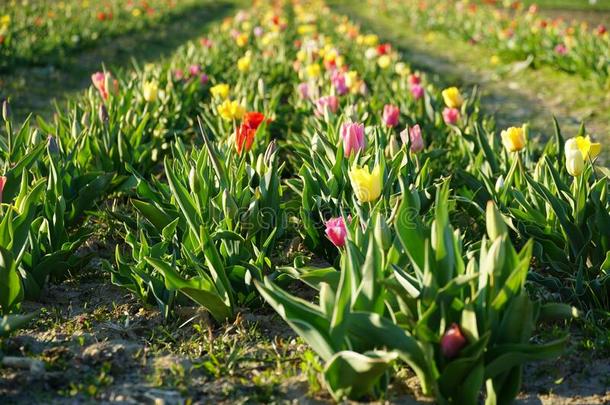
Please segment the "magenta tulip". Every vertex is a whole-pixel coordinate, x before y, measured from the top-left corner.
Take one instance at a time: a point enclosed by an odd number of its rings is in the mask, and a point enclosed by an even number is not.
[[[385,125],[389,127],[393,127],[397,125],[399,120],[400,111],[398,107],[387,103],[384,107],[382,119]]]
[[[106,74],[103,72],[95,72],[91,77],[92,82],[94,86],[98,91],[103,100],[107,100],[109,96],[109,94],[108,90],[106,86]]]
[[[335,246],[339,247],[343,247],[345,244],[345,240],[347,233],[345,222],[343,217],[338,217],[330,219],[326,223],[326,228],[325,232],[328,238]]]
[[[417,84],[410,86],[410,91],[415,100],[418,100],[424,96],[424,89],[421,85]]]
[[[364,149],[366,140],[365,137],[364,125],[362,124],[348,122],[341,125],[340,135],[343,142],[344,154],[345,156],[349,156],[353,153],[355,154]]]
[[[331,78],[331,81],[338,95],[345,95],[348,91],[349,90],[346,84],[345,76],[342,72],[336,71],[334,71]]]

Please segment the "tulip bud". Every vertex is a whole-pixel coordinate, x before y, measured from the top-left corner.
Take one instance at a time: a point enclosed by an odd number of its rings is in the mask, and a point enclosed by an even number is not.
[[[4,120],[4,121],[8,121],[10,118],[11,113],[10,104],[8,100],[9,99],[4,99],[2,103],[2,116]]]
[[[508,233],[508,229],[504,220],[501,214],[498,210],[495,205],[492,201],[488,201],[487,205],[486,214],[486,220],[487,232],[490,239],[492,241],[507,234]]]
[[[390,159],[394,157],[400,150],[400,145],[395,135],[391,137],[389,142],[385,149],[385,156]]]
[[[195,167],[196,166],[192,166],[189,173],[189,184],[190,188],[193,193],[198,194],[200,191],[201,187],[198,174]]]
[[[109,119],[109,117],[107,109],[105,105],[103,104],[101,104],[98,111],[98,115],[101,122],[105,125],[108,123]]]
[[[272,140],[268,145],[264,155],[264,162],[267,167],[271,166],[272,162],[272,159],[277,149],[277,144],[275,140]]]
[[[441,349],[442,353],[446,358],[451,359],[456,357],[460,352],[467,344],[467,340],[462,333],[459,327],[455,322],[450,327],[445,333],[441,339]]]

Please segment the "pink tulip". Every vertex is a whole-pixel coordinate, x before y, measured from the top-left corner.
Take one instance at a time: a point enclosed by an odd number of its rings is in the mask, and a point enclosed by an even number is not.
[[[316,115],[321,116],[325,114],[326,112],[335,114],[334,113],[337,111],[339,102],[337,96],[324,96],[319,98],[316,102]]]
[[[442,115],[444,120],[446,124],[451,125],[455,125],[458,121],[460,118],[460,113],[458,109],[454,108],[449,108],[447,107],[443,110]]]
[[[309,99],[310,97],[309,91],[309,87],[308,83],[304,82],[298,85],[298,89],[301,99]]]
[[[467,340],[463,335],[459,327],[455,322],[450,327],[445,333],[441,339],[441,350],[444,356],[450,359],[456,357],[459,353],[467,344]]]
[[[200,76],[200,83],[202,86],[207,84],[209,80],[209,78],[207,74],[203,73]]]
[[[254,28],[253,32],[256,37],[261,37],[263,35],[264,31],[262,27],[258,26]]]
[[[412,94],[415,100],[418,100],[423,97],[424,93],[424,89],[421,85],[417,84],[410,86],[411,95]]]
[[[382,119],[385,125],[389,127],[393,127],[397,125],[399,120],[400,111],[398,107],[387,103],[384,107]]]
[[[7,179],[5,176],[0,176],[0,203],[4,202],[3,201],[3,192]]]
[[[107,100],[109,96],[108,89],[107,91],[106,84],[106,74],[103,72],[95,72],[91,77],[92,82],[100,94],[102,98],[102,99]]]
[[[326,223],[326,228],[325,232],[329,240],[337,247],[343,247],[345,244],[345,240],[347,233],[345,222],[343,217],[339,217],[330,219]]]
[[[331,78],[331,81],[338,95],[343,95],[347,93],[348,92],[348,88],[346,84],[345,77],[343,73],[338,71],[334,71]]]
[[[196,76],[200,74],[201,70],[200,66],[198,65],[191,65],[189,68],[189,72],[191,76]]]
[[[366,140],[364,130],[364,125],[362,124],[347,122],[349,123],[343,123],[341,127],[340,134],[343,141],[344,155],[346,156],[350,156],[352,152],[355,154],[364,149]]]
[[[406,145],[410,140],[410,150],[415,153],[422,151],[424,148],[424,143],[420,126],[417,124],[410,128],[406,127],[403,131],[401,131],[400,135],[402,142]]]
[[[184,73],[182,69],[175,69],[173,75],[175,80],[179,81],[183,79],[184,77]]]
[[[557,44],[555,48],[555,52],[559,54],[560,55],[564,55],[568,53],[568,51],[567,47],[563,44]]]

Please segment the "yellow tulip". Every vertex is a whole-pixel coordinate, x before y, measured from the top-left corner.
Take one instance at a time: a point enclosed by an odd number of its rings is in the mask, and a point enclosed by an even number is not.
[[[350,170],[349,175],[352,187],[357,198],[361,203],[374,201],[380,197],[382,183],[380,167],[376,165],[370,173],[368,167],[360,168],[354,167]]]
[[[307,35],[315,33],[316,29],[316,26],[312,24],[302,24],[304,25],[300,25],[297,29],[298,34],[301,35]]]
[[[250,68],[251,63],[251,59],[250,55],[246,55],[244,56],[238,60],[237,64],[238,70],[244,72],[249,70]]]
[[[584,168],[584,159],[581,152],[577,149],[569,149],[566,154],[566,169],[571,176],[577,177],[583,172]]]
[[[525,131],[523,127],[511,127],[501,132],[502,143],[506,149],[510,152],[516,152],[521,150],[525,147],[526,143],[526,136]]]
[[[302,61],[302,62],[306,60],[307,56],[307,52],[304,50],[302,49],[298,51],[296,55],[297,60]]]
[[[579,136],[570,139],[566,141],[565,146],[565,153],[567,157],[568,151],[573,150],[577,150],[581,153],[583,160],[592,159],[598,156],[601,151],[601,144],[597,143],[591,142],[590,136],[587,135],[586,137]]]
[[[442,96],[447,107],[452,108],[460,108],[463,103],[463,99],[458,88],[456,87],[451,87],[442,91]]]
[[[380,68],[384,69],[388,68],[391,64],[391,60],[390,56],[386,55],[383,55],[379,57],[377,62]]]
[[[223,99],[227,99],[229,95],[229,89],[230,91],[229,85],[222,83],[214,86],[210,88],[210,91],[213,96],[219,98]]]
[[[240,33],[242,34],[238,34],[235,39],[236,43],[239,47],[244,47],[248,42],[248,35],[244,33]]]
[[[240,105],[237,101],[225,100],[217,109],[220,116],[224,119],[228,121],[236,120],[241,119],[244,115],[246,111],[244,107]]]
[[[143,95],[144,99],[148,102],[153,102],[157,99],[158,91],[158,85],[155,81],[151,81],[149,82],[145,82],[143,86]]]
[[[368,34],[363,37],[363,43],[368,46],[375,46],[378,44],[379,40],[378,36],[374,34]]]
[[[307,76],[310,78],[315,78],[319,77],[321,73],[321,69],[319,65],[317,64],[311,64],[306,67]]]

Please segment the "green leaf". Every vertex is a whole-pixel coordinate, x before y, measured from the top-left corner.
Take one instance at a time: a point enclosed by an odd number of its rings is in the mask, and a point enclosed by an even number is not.
[[[324,374],[325,380],[331,394],[336,401],[340,401],[345,398],[358,399],[371,392],[378,383],[379,379],[384,375],[391,364],[397,357],[396,353],[386,352],[370,352],[362,354],[351,351],[342,351],[335,354],[326,364],[324,370]]]
[[[233,312],[231,306],[226,304],[223,298],[216,289],[214,285],[204,278],[198,277],[187,280],[183,278],[168,264],[164,261],[156,258],[146,257],[145,260],[159,271],[164,276],[167,288],[178,290],[209,311],[212,316],[219,322],[224,322],[233,316]]]

